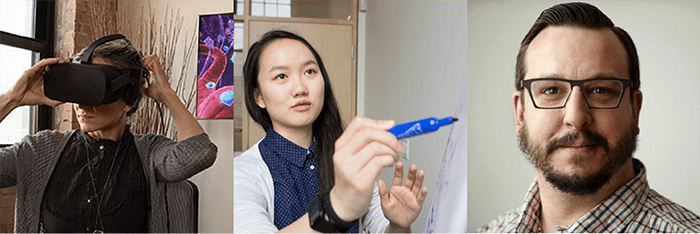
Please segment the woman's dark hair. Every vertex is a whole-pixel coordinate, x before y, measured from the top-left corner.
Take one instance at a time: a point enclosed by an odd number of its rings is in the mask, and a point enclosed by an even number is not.
[[[587,3],[575,2],[556,5],[544,10],[540,15],[522,41],[521,45],[516,61],[516,69],[515,84],[516,90],[521,90],[520,83],[524,78],[526,73],[526,65],[525,56],[530,44],[539,33],[547,27],[552,26],[574,26],[589,29],[611,29],[619,39],[624,47],[627,54],[628,65],[630,80],[634,83],[631,87],[631,91],[639,89],[640,85],[640,81],[639,60],[636,48],[631,38],[627,32],[621,28],[614,25],[611,19],[596,7]],[[631,99],[634,96],[630,95]]]
[[[267,111],[256,104],[255,91],[260,92],[259,88],[258,76],[260,68],[260,62],[261,56],[266,47],[273,42],[280,39],[290,39],[298,41],[304,44],[313,54],[320,69],[324,82],[324,103],[321,111],[318,117],[313,121],[313,135],[316,139],[315,155],[320,170],[317,170],[319,178],[319,191],[325,191],[332,188],[334,183],[333,157],[335,142],[340,136],[344,130],[338,104],[332,90],[328,74],[320,56],[315,50],[306,40],[299,36],[290,32],[279,30],[273,30],[264,34],[259,41],[255,42],[249,49],[243,68],[245,100],[246,107],[252,119],[262,126],[265,131],[271,130],[272,126],[271,119]]]
[[[98,57],[106,60],[109,64],[118,68],[119,69],[143,69],[143,54],[135,48],[129,40],[125,39],[116,39],[118,40],[113,40],[96,47],[93,53],[93,58]],[[127,105],[134,105],[127,113],[127,116],[131,116],[137,109],[142,95],[141,92],[142,77],[133,77],[140,80],[136,84],[136,86],[129,85],[124,88],[131,90],[123,92],[126,94],[122,98]],[[87,48],[86,47],[72,57],[75,59],[79,59],[83,54]]]

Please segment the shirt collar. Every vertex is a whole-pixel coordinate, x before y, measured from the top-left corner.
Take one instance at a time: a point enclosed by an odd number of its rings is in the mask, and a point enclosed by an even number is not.
[[[616,190],[615,193],[589,211],[576,221],[567,227],[562,227],[564,232],[608,232],[621,233],[633,220],[637,213],[641,212],[643,205],[648,197],[649,189],[644,165],[638,159],[633,159],[633,165],[634,171],[638,173],[635,178]],[[537,180],[535,180],[529,190],[524,201],[516,230],[516,232],[543,232],[539,218],[541,213],[541,202]]]
[[[261,143],[274,152],[282,158],[291,163],[299,167],[303,167],[305,163],[307,158],[312,156],[315,149],[316,138],[314,137],[311,145],[308,149],[300,146],[290,141],[271,128],[267,131],[266,136]]]
[[[93,138],[88,135],[88,133],[82,130],[79,130],[79,135],[85,139],[88,143],[90,145],[94,145],[102,143],[111,144],[116,144],[120,142],[125,139],[131,139],[132,134],[133,135],[130,131],[130,125],[125,125],[124,131],[122,133],[118,140],[114,141],[114,140],[104,138],[96,139]]]

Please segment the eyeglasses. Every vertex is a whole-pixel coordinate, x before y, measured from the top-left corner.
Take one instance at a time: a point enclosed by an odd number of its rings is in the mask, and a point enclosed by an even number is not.
[[[522,80],[520,83],[520,89],[527,88],[528,91],[535,107],[541,109],[554,109],[563,108],[566,104],[574,87],[578,86],[581,90],[589,108],[604,109],[614,109],[618,107],[626,88],[633,86],[633,82],[627,79],[611,78],[596,78],[584,80],[578,80],[574,81],[556,78],[534,78],[536,79]]]

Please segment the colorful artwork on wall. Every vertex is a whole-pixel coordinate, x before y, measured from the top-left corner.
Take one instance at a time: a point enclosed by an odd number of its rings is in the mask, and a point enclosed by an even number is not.
[[[233,119],[233,99],[234,95],[233,68],[233,52],[234,35],[233,37],[234,26],[233,13],[201,15],[199,15],[199,29],[197,61],[197,101],[196,114],[197,118],[206,119]]]

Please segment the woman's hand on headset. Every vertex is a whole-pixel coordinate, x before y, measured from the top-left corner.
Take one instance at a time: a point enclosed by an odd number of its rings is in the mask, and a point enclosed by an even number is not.
[[[145,89],[145,94],[159,102],[163,103],[170,111],[171,116],[174,118],[177,128],[177,140],[180,141],[196,135],[204,133],[204,131],[202,127],[184,105],[175,92],[170,86],[167,75],[161,66],[157,55],[154,54],[144,57],[143,61],[144,65],[150,72],[150,84]]]
[[[44,93],[44,77],[45,67],[52,64],[67,63],[69,59],[61,58],[50,58],[48,59],[43,59],[27,70],[22,75],[15,84],[5,95],[9,95],[9,104],[13,107],[36,105],[42,105],[55,106],[61,104],[62,102],[57,101],[47,98]]]
[[[162,67],[156,54],[152,54],[144,57],[143,62],[144,66],[150,71],[150,82],[145,89],[145,94],[159,102],[163,102],[169,92],[175,93],[174,92],[169,83],[169,79],[167,75]]]

